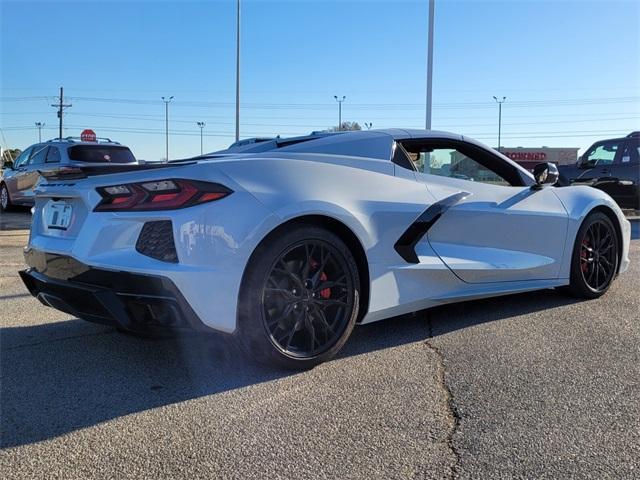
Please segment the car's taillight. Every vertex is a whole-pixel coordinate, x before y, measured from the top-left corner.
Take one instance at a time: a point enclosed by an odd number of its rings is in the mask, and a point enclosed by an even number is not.
[[[102,196],[102,201],[95,207],[94,211],[139,211],[179,209],[220,199],[230,195],[233,191],[220,184],[208,182],[182,179],[168,179],[162,180],[116,185],[97,188],[98,193]]]

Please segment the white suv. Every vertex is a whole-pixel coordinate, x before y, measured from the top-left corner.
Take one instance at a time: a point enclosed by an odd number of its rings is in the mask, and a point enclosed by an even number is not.
[[[23,151],[13,163],[5,162],[0,181],[0,211],[7,211],[14,205],[20,205],[29,206],[34,204],[34,195],[33,188],[39,179],[41,171],[56,170],[63,166],[72,166],[85,165],[89,163],[93,165],[134,164],[138,163],[129,148],[111,140],[99,138],[94,142],[87,142],[74,137],[61,138],[33,145]]]

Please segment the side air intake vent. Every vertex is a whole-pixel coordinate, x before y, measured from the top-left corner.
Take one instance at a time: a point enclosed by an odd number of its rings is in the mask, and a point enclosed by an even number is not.
[[[174,263],[178,262],[177,254],[174,241],[172,224],[170,220],[165,220],[161,221],[156,221],[146,222],[142,229],[136,244],[136,250],[143,255],[165,262]]]

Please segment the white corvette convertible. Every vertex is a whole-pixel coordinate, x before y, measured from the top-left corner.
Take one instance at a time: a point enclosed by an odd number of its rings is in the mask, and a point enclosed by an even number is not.
[[[47,173],[37,189],[31,236],[24,253],[29,268],[20,274],[29,291],[43,303],[89,321],[110,324],[124,330],[143,332],[163,328],[226,332],[258,359],[292,368],[308,368],[337,354],[357,323],[367,323],[445,303],[557,287],[585,299],[603,295],[617,275],[629,267],[630,224],[607,193],[585,186],[554,188],[558,172],[553,164],[539,164],[533,175],[494,150],[459,135],[436,131],[373,130],[241,142],[223,153],[160,165],[72,168]]]

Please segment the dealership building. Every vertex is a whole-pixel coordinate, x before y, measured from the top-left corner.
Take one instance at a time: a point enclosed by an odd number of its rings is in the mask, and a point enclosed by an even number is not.
[[[500,151],[505,155],[527,169],[532,170],[536,164],[543,162],[551,162],[560,165],[575,164],[578,158],[578,152],[579,148],[567,147],[541,147],[537,148],[521,147],[501,147]]]

